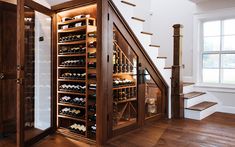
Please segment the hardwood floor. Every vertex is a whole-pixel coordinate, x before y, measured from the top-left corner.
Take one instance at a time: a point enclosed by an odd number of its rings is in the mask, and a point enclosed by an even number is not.
[[[162,120],[158,122],[151,123],[145,126],[144,128],[136,130],[110,140],[106,147],[235,147],[235,115],[220,113],[216,113],[201,121],[198,121],[186,119],[182,120]],[[81,142],[66,138],[62,136],[57,134],[57,135],[50,136],[35,145],[35,147],[88,147],[93,146]]]

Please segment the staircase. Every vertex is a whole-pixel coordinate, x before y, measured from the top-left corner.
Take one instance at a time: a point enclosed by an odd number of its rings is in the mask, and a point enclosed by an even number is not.
[[[167,57],[161,57],[158,52],[161,49],[159,44],[152,44],[151,37],[155,34],[147,27],[151,22],[151,14],[150,10],[151,4],[151,0],[146,1],[140,0],[112,0],[117,7],[139,40],[153,62],[167,83],[170,89],[171,84],[171,67],[166,67],[166,63]],[[186,83],[183,88],[184,96],[184,117],[197,120],[200,120],[210,115],[215,112],[218,105],[216,98],[212,95],[206,92],[195,91],[194,85],[191,83]],[[171,90],[169,90],[168,96],[169,104],[169,117],[171,117]]]
[[[188,82],[187,84],[185,84],[183,88],[184,96],[184,117],[186,118],[198,120],[201,120],[217,111],[217,108],[218,104],[216,98],[214,96],[207,92],[204,92],[200,91],[200,89],[195,88],[193,83],[189,84]]]
[[[161,74],[168,85],[169,87],[168,100],[170,105],[171,101],[170,97],[171,95],[170,90],[171,82],[171,78],[170,80],[171,74],[171,69],[167,68],[166,67],[166,63],[167,57],[161,57],[158,52],[161,49],[159,44],[153,44],[151,38],[155,35],[148,27],[151,22],[151,14],[150,10],[151,6],[151,0],[144,1],[142,0],[112,0],[117,7],[136,36],[139,40],[153,62]],[[171,108],[169,104],[169,117],[171,117]]]

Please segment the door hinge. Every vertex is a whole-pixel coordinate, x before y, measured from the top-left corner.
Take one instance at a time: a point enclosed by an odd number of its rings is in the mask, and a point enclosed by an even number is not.
[[[109,55],[107,55],[107,62],[109,62]]]
[[[17,65],[17,70],[23,70],[24,68],[24,66],[22,65]]]
[[[22,85],[23,83],[23,79],[21,78],[16,80],[17,84]]]
[[[107,17],[109,21],[109,12],[108,14],[108,17]]]

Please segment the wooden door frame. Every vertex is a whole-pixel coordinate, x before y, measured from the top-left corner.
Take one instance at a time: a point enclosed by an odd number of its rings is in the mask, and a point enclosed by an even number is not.
[[[25,110],[24,109],[24,88],[23,84],[24,80],[24,73],[25,55],[24,36],[25,38],[24,25],[25,27],[24,20],[24,7],[27,6],[39,12],[49,16],[52,18],[52,24],[56,18],[55,19],[54,11],[51,10],[31,0],[17,0],[17,103],[17,134],[16,132],[17,147],[21,147],[28,146],[38,141],[42,138],[53,132],[55,130],[56,122],[55,118],[56,112],[56,105],[55,101],[56,93],[55,91],[56,87],[53,83],[53,82],[56,78],[56,69],[54,68],[56,64],[56,60],[54,46],[53,37],[54,31],[53,31],[55,26],[51,25],[51,37],[52,35],[51,44],[51,53],[52,57],[51,72],[52,72],[51,79],[52,79],[51,86],[52,91],[51,96],[51,127],[46,130],[40,134],[25,142],[24,138],[24,114]]]

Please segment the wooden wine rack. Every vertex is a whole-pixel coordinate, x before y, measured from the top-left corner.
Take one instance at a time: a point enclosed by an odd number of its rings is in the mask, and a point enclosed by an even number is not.
[[[134,103],[137,103],[137,85],[136,80],[134,84],[126,85],[122,85],[113,87],[113,93],[114,97],[113,98],[113,116],[114,119],[113,122],[117,122],[113,124],[113,130],[117,130],[127,126],[130,125],[136,121],[137,113],[136,106],[135,108]],[[113,79],[118,78],[128,77],[132,79],[134,81],[133,76],[135,76],[134,72],[134,65],[131,61],[123,51],[121,47],[118,45],[117,41],[113,41],[114,50],[114,54],[115,54],[113,58],[116,58],[113,64],[118,64],[117,68],[114,65]],[[125,97],[126,98],[119,100],[121,99],[115,100],[115,93],[118,93],[116,92],[120,93],[120,92],[124,93]],[[119,65],[121,65],[126,65],[123,67]],[[135,118],[131,116],[135,115]],[[123,122],[122,119],[126,119]],[[118,59],[118,63],[116,63],[117,61]],[[132,92],[134,94],[130,94]],[[129,95],[128,92],[128,90],[129,91]]]
[[[97,121],[89,121],[87,116],[96,114],[96,111],[89,112],[89,105],[96,105],[96,99],[88,97],[91,94],[96,94],[96,90],[89,90],[89,84],[96,84],[96,79],[89,79],[88,74],[93,73],[91,74],[96,74],[96,68],[89,68],[88,65],[89,62],[96,62],[96,58],[89,58],[88,55],[89,52],[96,52],[96,47],[90,48],[89,45],[90,42],[96,42],[96,37],[89,37],[88,34],[96,31],[96,20],[93,18],[82,18],[80,19],[76,19],[58,23],[58,42],[57,65],[57,69],[58,73],[57,78],[57,113],[58,131],[61,133],[70,137],[77,138],[81,137],[90,140],[88,141],[95,140],[97,134],[91,133],[90,129],[91,125],[95,125]],[[76,34],[77,33],[85,33],[87,37],[83,40],[67,42],[59,42],[59,39],[62,33],[62,35]],[[61,54],[60,49],[64,46],[70,48],[74,46],[78,46],[79,45],[85,45],[86,49],[85,53],[71,53]],[[86,86],[84,93],[66,90],[61,90],[59,86],[63,84],[73,84]],[[83,117],[76,117],[60,114],[62,108],[72,108],[82,110],[80,111],[84,113]],[[85,105],[83,106],[68,102],[61,102],[60,100],[62,96],[68,96],[72,98],[79,97],[85,98]],[[68,59],[75,60],[81,59],[85,59],[85,66],[64,66],[66,65],[61,66],[61,62],[65,60],[70,60]],[[84,79],[61,78],[63,73],[70,72],[72,71],[78,73],[87,73]],[[87,128],[84,134],[80,133],[76,133],[68,128],[75,123],[82,124]],[[71,28],[61,29],[61,26],[66,25],[74,24],[82,21],[86,24],[78,27]]]

